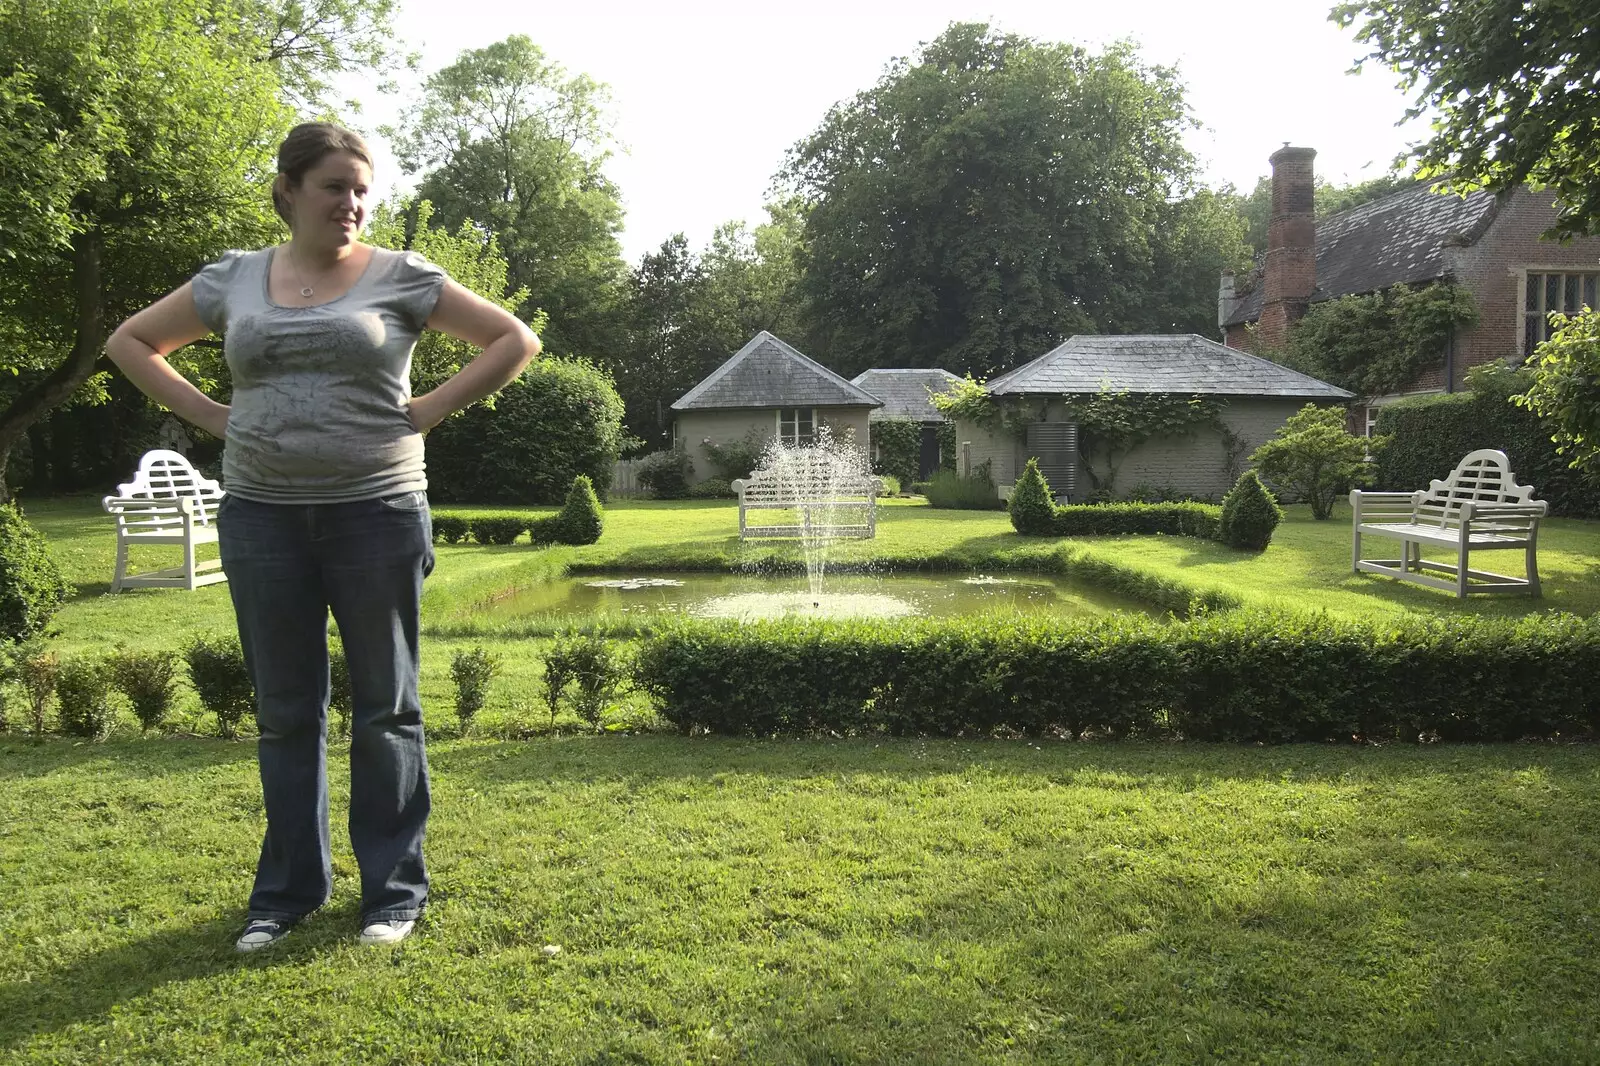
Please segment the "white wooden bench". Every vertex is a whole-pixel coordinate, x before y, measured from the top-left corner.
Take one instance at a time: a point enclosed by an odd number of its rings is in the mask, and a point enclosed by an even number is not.
[[[882,489],[882,479],[873,476],[825,477],[814,480],[763,470],[731,483],[739,498],[739,527],[741,539],[774,538],[819,539],[824,540],[849,538],[868,539],[875,537],[876,498]],[[787,512],[783,521],[764,521],[761,512]]]
[[[135,586],[190,589],[226,580],[218,560],[196,561],[196,546],[217,541],[216,506],[224,494],[218,483],[199,474],[181,453],[159,449],[144,453],[133,481],[119,485],[116,495],[103,498],[103,509],[115,516],[117,529],[117,553],[111,593]],[[128,574],[128,550],[131,545],[181,546],[184,560],[178,566],[136,574]]]
[[[1486,448],[1468,453],[1446,479],[1432,481],[1428,489],[1405,493],[1352,491],[1349,497],[1353,510],[1353,571],[1376,573],[1451,591],[1463,598],[1472,592],[1526,592],[1534,596],[1541,595],[1536,556],[1538,524],[1548,511],[1548,502],[1532,500],[1533,487],[1516,484],[1505,453]],[[1468,568],[1472,551],[1523,550],[1525,574],[1520,578]],[[1380,560],[1362,558],[1363,533],[1401,540],[1401,558]],[[1455,564],[1421,559],[1423,545],[1453,549],[1457,555]]]

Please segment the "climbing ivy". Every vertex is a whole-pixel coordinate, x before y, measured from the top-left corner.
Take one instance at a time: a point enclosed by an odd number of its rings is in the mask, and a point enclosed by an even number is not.
[[[1221,412],[1226,404],[1219,398],[1162,393],[1135,393],[1124,390],[1103,389],[1096,394],[1076,394],[1065,397],[1068,418],[1078,424],[1079,449],[1085,471],[1096,493],[1114,494],[1117,471],[1126,456],[1146,441],[1160,437],[1189,436],[1203,427],[1222,428]]]
[[[1441,362],[1455,330],[1473,328],[1479,319],[1471,293],[1446,281],[1413,288],[1402,283],[1376,293],[1341,297],[1313,304],[1291,330],[1284,348],[1260,353],[1266,357],[1365,397],[1395,393],[1414,382],[1421,373]]]

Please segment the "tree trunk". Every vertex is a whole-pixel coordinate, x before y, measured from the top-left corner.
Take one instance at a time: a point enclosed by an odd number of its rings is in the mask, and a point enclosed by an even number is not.
[[[18,396],[0,415],[0,503],[10,498],[3,474],[5,462],[16,443],[36,421],[68,399],[90,376],[103,349],[105,339],[103,290],[101,275],[102,237],[98,230],[89,230],[73,236],[71,255],[74,293],[76,302],[76,329],[73,347],[67,358],[38,384]]]

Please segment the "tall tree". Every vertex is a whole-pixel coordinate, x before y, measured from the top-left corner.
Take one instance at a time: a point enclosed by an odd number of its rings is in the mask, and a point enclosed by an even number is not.
[[[751,229],[741,220],[719,225],[705,251],[695,254],[682,234],[673,235],[630,272],[627,292],[620,305],[625,335],[603,364],[613,373],[626,404],[628,431],[653,447],[665,447],[670,439],[670,404],[762,329],[788,338],[796,336],[799,306],[798,287],[802,215],[797,202],[781,201],[767,205],[768,221]]]
[[[1600,232],[1600,69],[1600,32],[1596,32],[1594,0],[1459,0],[1445,5],[1433,0],[1358,0],[1337,4],[1330,17],[1373,48],[1357,67],[1372,61],[1399,72],[1404,88],[1417,94],[1406,118],[1434,112],[1433,134],[1411,151],[1424,177],[1447,177],[1451,188],[1505,190],[1530,181],[1555,189],[1561,211],[1552,233],[1559,236]]]
[[[50,411],[70,399],[93,400],[105,336],[116,320],[182,282],[196,267],[226,249],[264,244],[281,232],[267,196],[273,150],[293,117],[290,99],[315,100],[333,74],[387,53],[389,0],[32,0],[0,6],[0,116],[8,135],[0,144],[0,257],[6,280],[0,287],[0,472],[18,441]],[[289,41],[324,32],[316,49],[297,51]]]
[[[451,230],[470,219],[492,231],[509,263],[511,287],[523,289],[551,316],[544,340],[552,352],[602,356],[613,341],[613,307],[626,272],[617,237],[623,219],[618,190],[602,172],[612,144],[606,89],[584,75],[569,75],[526,36],[514,35],[485,48],[462,53],[455,63],[428,78],[422,97],[390,132],[407,173],[425,172],[417,193],[434,204],[438,221]]]
[[[1208,320],[1215,291],[1193,309],[1164,306],[1158,270],[1161,221],[1194,190],[1195,165],[1181,138],[1191,122],[1175,72],[1143,63],[1129,44],[1118,44],[1096,55],[1072,45],[1043,43],[976,24],[954,24],[912,58],[894,61],[876,85],[830,110],[818,128],[792,150],[784,175],[807,204],[805,281],[811,353],[844,374],[875,366],[935,366],[980,376],[1014,366],[1074,332],[1154,328],[1171,321]]]

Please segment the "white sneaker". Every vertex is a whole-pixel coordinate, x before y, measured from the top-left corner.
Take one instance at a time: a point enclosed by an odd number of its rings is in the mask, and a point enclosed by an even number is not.
[[[272,945],[287,935],[291,927],[289,923],[265,919],[250,919],[243,932],[235,942],[236,950],[244,953],[256,951]]]
[[[399,943],[409,936],[415,925],[414,920],[383,920],[370,923],[362,929],[359,939],[363,945],[391,945]]]

